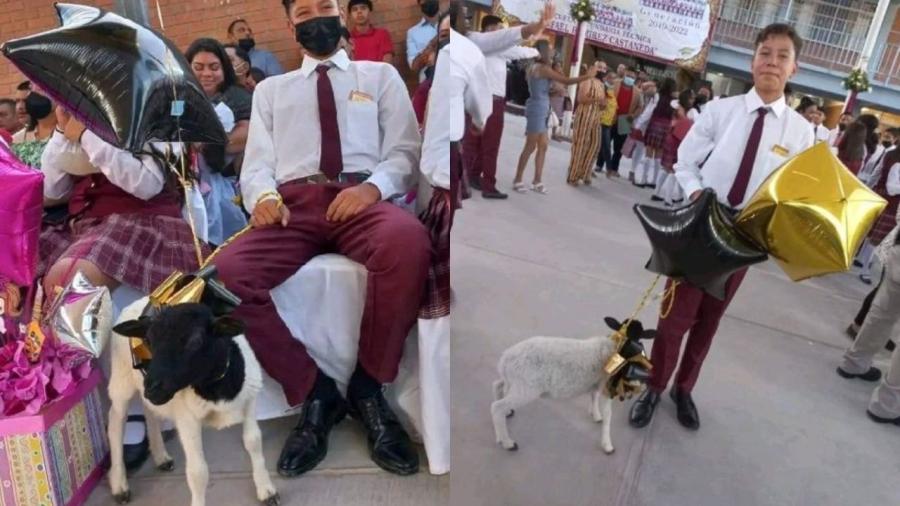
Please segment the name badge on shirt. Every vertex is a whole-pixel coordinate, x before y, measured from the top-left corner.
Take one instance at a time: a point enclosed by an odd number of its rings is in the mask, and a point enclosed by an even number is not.
[[[790,153],[788,149],[784,147],[777,144],[775,144],[772,148],[772,152],[782,157],[787,157]]]
[[[349,99],[351,102],[370,103],[374,101],[372,96],[366,93],[359,91],[355,90],[350,93]]]

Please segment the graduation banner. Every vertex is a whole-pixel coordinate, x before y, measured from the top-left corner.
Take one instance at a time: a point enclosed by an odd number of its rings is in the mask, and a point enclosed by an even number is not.
[[[699,72],[705,69],[714,22],[722,0],[598,0],[593,2],[597,15],[595,19],[587,24],[586,37],[589,42],[617,51],[678,66],[690,70]],[[538,19],[540,11],[546,0],[501,0],[502,13],[510,19],[529,22]],[[575,36],[579,24],[570,15],[570,0],[554,0],[557,5],[557,15],[550,27],[555,32]]]

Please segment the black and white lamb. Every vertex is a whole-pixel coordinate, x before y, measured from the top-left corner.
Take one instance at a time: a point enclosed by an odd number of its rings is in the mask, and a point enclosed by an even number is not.
[[[185,453],[187,481],[191,492],[191,506],[204,506],[209,474],[202,443],[202,426],[220,429],[243,423],[243,444],[250,457],[257,498],[267,506],[277,506],[280,498],[266,468],[262,449],[261,432],[255,417],[255,401],[262,387],[261,368],[245,337],[241,323],[226,316],[215,317],[208,305],[189,303],[165,307],[153,317],[141,316],[149,298],[144,298],[124,309],[111,341],[112,364],[109,391],[111,402],[108,433],[111,447],[110,485],[116,502],[125,503],[131,499],[123,458],[123,431],[129,402],[135,394],[140,394],[144,405],[151,453],[159,470],[170,471],[175,467],[165,448],[160,428],[160,418],[173,420]],[[153,354],[145,374],[133,368],[130,341],[125,335],[142,339]]]
[[[612,399],[606,392],[605,385],[609,377],[603,368],[617,351],[617,345],[609,336],[582,339],[537,336],[514,345],[503,352],[498,364],[500,379],[494,383],[494,401],[490,407],[497,441],[506,450],[517,450],[519,445],[509,436],[507,420],[516,409],[541,397],[567,399],[591,392],[592,398],[590,413],[595,422],[602,422],[601,433],[601,447],[608,455],[614,452],[610,434],[610,424]],[[626,358],[644,352],[639,340],[655,338],[656,330],[644,330],[640,321],[632,320],[627,329],[627,340],[623,349],[631,350]],[[607,325],[617,332],[622,325],[614,318],[605,318]]]

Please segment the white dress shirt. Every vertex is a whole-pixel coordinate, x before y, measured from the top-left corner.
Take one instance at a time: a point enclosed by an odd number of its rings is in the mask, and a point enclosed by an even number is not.
[[[479,129],[483,128],[493,109],[492,93],[484,56],[476,45],[466,37],[451,29],[450,42],[441,52],[439,59],[444,57],[449,64],[449,68],[445,70],[449,72],[447,95],[436,95],[433,88],[431,94],[439,100],[430,102],[429,108],[438,105],[447,106],[450,128],[450,140],[454,142],[459,141],[463,138],[465,129],[465,113],[469,114],[475,127]]]
[[[634,123],[633,128],[641,131],[645,133],[653,112],[658,103],[659,97],[658,93],[646,102],[642,111]]]
[[[88,130],[84,133],[80,144],[71,142],[59,131],[54,132],[43,152],[41,162],[44,175],[44,196],[49,199],[57,200],[69,197],[74,183],[73,176],[70,172],[75,164],[80,165],[79,159],[86,155],[91,165],[108,178],[110,182],[129,193],[143,200],[148,200],[156,196],[163,190],[165,183],[165,176],[157,161],[148,155],[137,156],[132,153],[110,145]],[[166,148],[167,144],[155,143],[155,148],[162,150]],[[173,144],[177,153],[181,145]]]
[[[719,100],[709,103],[704,113],[700,115],[680,146],[675,171],[678,182],[688,196],[704,188],[713,188],[720,202],[728,206],[728,196],[738,172],[743,154],[753,125],[758,116],[757,111],[760,107],[769,107],[770,111],[765,117],[762,135],[744,200],[737,208],[742,208],[768,176],[785,161],[812,146],[814,142],[811,125],[798,113],[788,107],[783,97],[770,104],[764,104],[754,88],[746,94]]]
[[[450,166],[451,118],[454,114],[451,103],[453,101],[441,97],[450,97],[455,94],[462,95],[464,91],[453,89],[463,83],[452,75],[455,64],[449,55],[448,46],[439,53],[429,97],[424,132],[424,136],[420,169],[423,175],[430,185],[449,190],[451,181]]]
[[[889,170],[888,178],[886,182],[886,188],[888,195],[893,196],[900,195],[900,163],[894,163]]]
[[[506,94],[507,62],[521,59],[538,58],[540,53],[535,49],[517,46],[523,41],[522,34],[522,27],[516,27],[487,32],[470,32],[467,37],[481,50],[486,60],[492,95],[505,98]]]
[[[377,186],[384,200],[406,192],[415,182],[415,169],[419,163],[421,140],[416,119],[405,83],[392,65],[378,62],[351,62],[346,53],[342,50],[328,59],[334,67],[328,72],[335,97],[344,173],[369,171],[373,173],[367,182]],[[248,138],[240,181],[245,206],[250,213],[263,193],[276,191],[280,184],[318,174],[321,155],[321,130],[319,120],[316,67],[323,62],[307,54],[299,70],[266,79],[255,90]]]
[[[829,142],[831,135],[831,131],[826,127],[822,125],[813,125],[814,137],[814,143],[823,142]]]
[[[879,144],[871,156],[866,152],[863,164],[857,176],[859,180],[873,188],[878,182],[881,176],[885,155],[890,151]]]

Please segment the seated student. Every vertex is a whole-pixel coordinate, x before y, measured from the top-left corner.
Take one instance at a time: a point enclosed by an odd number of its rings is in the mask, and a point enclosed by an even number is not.
[[[336,0],[283,0],[283,5],[306,56],[299,70],[267,79],[255,90],[246,159],[239,182],[253,228],[212,257],[222,280],[243,302],[233,314],[245,323],[248,340],[266,372],[283,386],[289,405],[303,405],[299,423],[287,439],[277,466],[282,476],[297,476],[316,467],[326,455],[328,433],[349,412],[366,427],[372,460],[387,470],[401,475],[418,472],[418,455],[382,395],[382,385],[395,379],[407,334],[416,321],[432,252],[427,232],[414,216],[384,201],[409,191],[419,159],[420,138],[406,86],[395,68],[382,62],[352,62],[340,47],[342,32],[339,6]],[[315,256],[330,252],[340,253],[365,266],[368,272],[366,305],[361,326],[358,365],[350,381],[345,402],[334,381],[323,373],[299,340],[295,340],[275,309],[270,293]]]
[[[246,226],[247,220],[242,210],[234,201],[237,194],[235,174],[239,170],[249,128],[250,96],[235,85],[235,72],[223,46],[210,39],[201,39],[194,42],[188,50],[186,56],[194,72],[214,106],[229,138],[229,145],[225,147],[210,145],[204,147],[198,159],[201,183],[200,188],[207,211],[208,242],[213,245],[219,245]],[[229,102],[235,104],[236,110],[229,107]]]
[[[175,271],[190,272],[198,268],[198,260],[190,227],[182,216],[183,199],[172,176],[159,158],[148,155],[137,156],[106,143],[59,106],[57,110],[58,126],[42,154],[45,206],[68,204],[61,217],[51,208],[46,209],[40,237],[38,275],[43,277],[44,293],[53,294],[56,287],[66,286],[76,271],[81,271],[94,286],[107,286],[111,291],[121,285],[127,285],[147,295]],[[139,468],[150,454],[142,415],[129,416],[124,454],[126,466],[130,471]],[[156,143],[147,146],[148,150],[163,153],[170,147],[178,153],[180,146]]]
[[[60,128],[54,133],[43,152],[42,167],[45,176],[44,195],[46,200],[68,202],[69,220],[59,236],[67,243],[54,252],[42,249],[39,256],[47,271],[38,273],[44,276],[45,293],[52,294],[56,287],[64,286],[78,269],[96,286],[106,286],[111,289],[124,284],[148,294],[174,271],[191,271],[197,268],[197,255],[189,226],[182,216],[182,199],[171,176],[161,162],[149,155],[137,156],[106,143],[63,111],[60,116]],[[68,172],[73,158],[86,157],[95,170],[91,174],[73,175]],[[162,153],[166,145],[153,145]]]
[[[213,104],[225,103],[234,114],[235,126],[228,136],[229,142],[226,148],[226,155],[233,155],[233,160],[222,172],[227,175],[239,174],[247,141],[252,103],[252,95],[237,84],[237,76],[225,49],[219,42],[213,39],[203,38],[193,42],[186,52],[185,55],[204,91]]]
[[[54,113],[54,104],[49,98],[37,92],[30,92],[24,100],[28,121],[26,127],[12,135],[12,150],[21,161],[35,168],[41,168],[41,156],[45,147],[57,126],[57,119]]]

